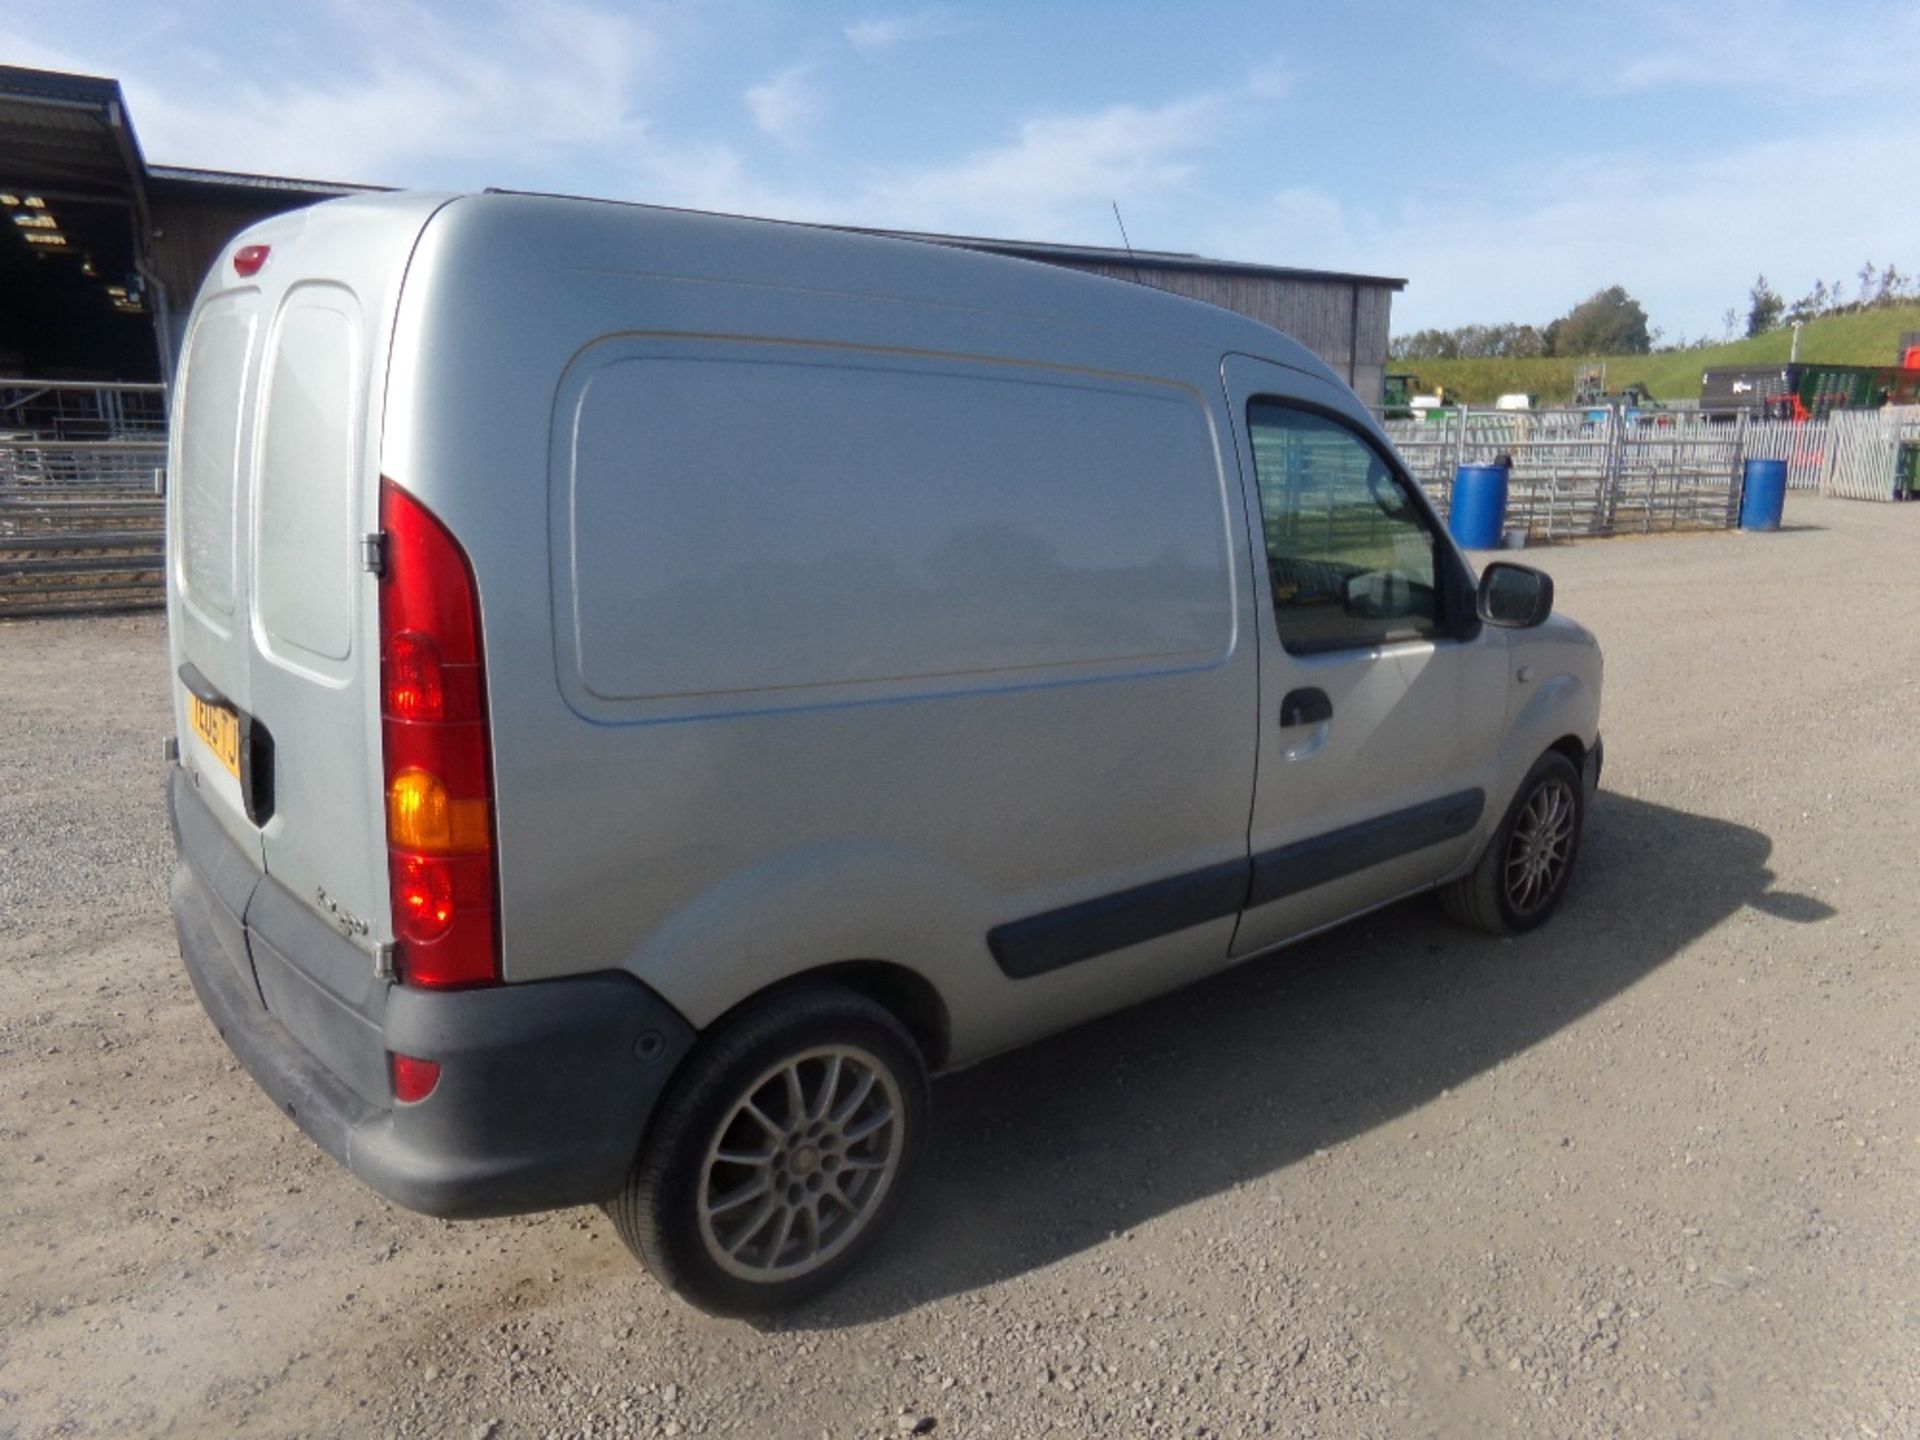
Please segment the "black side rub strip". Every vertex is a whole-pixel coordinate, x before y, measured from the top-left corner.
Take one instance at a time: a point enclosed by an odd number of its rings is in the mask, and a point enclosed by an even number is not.
[[[1477,787],[1361,822],[1254,856],[1249,908],[1278,900],[1468,833],[1478,821],[1485,806],[1485,793]]]
[[[1227,862],[997,926],[987,934],[989,948],[1004,974],[1013,979],[1029,978],[1274,901],[1468,833],[1477,824],[1485,805],[1484,791],[1473,788],[1256,855],[1250,862]]]
[[[1230,861],[998,926],[988,933],[988,945],[1002,971],[1012,979],[1027,978],[1216,919],[1236,914],[1244,905],[1249,883],[1249,864],[1244,861]]]

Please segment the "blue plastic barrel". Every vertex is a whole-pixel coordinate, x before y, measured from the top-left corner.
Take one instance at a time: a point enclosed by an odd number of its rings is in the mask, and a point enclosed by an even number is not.
[[[1451,495],[1448,520],[1450,532],[1458,544],[1467,549],[1491,549],[1500,546],[1508,497],[1508,469],[1499,465],[1464,465],[1458,467]]]
[[[1747,459],[1744,465],[1738,524],[1741,530],[1770,531],[1777,530],[1781,523],[1787,484],[1787,465],[1785,461],[1774,459]]]

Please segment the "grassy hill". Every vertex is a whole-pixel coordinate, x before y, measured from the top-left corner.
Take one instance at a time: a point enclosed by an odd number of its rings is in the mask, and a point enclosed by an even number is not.
[[[1489,403],[1502,393],[1521,392],[1536,394],[1544,405],[1570,402],[1576,371],[1592,359],[1605,359],[1608,390],[1617,391],[1637,381],[1659,400],[1698,400],[1702,370],[1713,367],[1785,363],[1791,348],[1791,330],[1783,329],[1757,337],[1695,350],[1639,356],[1570,358],[1388,361],[1389,370],[1410,370],[1420,375],[1420,391],[1430,392],[1435,385],[1445,385],[1471,403]],[[1804,361],[1875,365],[1894,365],[1901,332],[1920,329],[1920,304],[1817,318],[1803,327],[1799,357]]]

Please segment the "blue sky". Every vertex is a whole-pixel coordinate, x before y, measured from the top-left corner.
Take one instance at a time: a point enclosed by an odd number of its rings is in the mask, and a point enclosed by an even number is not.
[[[1920,4],[1913,0],[1571,5],[1541,3],[1083,4],[780,4],[767,0],[528,0],[517,4],[342,0],[270,5],[249,0],[13,0],[0,15],[0,61],[118,76],[150,161],[420,187],[516,186],[819,220],[1113,245],[1116,201],[1135,246],[1405,276],[1393,328],[1551,318],[1602,285],[1625,284],[1670,338],[1721,333],[1721,317],[1763,269],[1788,298],[1890,260],[1920,271]]]

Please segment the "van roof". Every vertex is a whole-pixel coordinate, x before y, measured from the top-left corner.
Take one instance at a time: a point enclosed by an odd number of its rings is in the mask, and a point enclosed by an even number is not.
[[[645,271],[649,274],[888,298],[1014,313],[1076,326],[1125,331],[1260,356],[1341,384],[1336,373],[1308,348],[1284,333],[1232,310],[1160,289],[1144,278],[1137,284],[1020,257],[902,235],[634,203],[522,192],[489,191],[465,195],[410,198],[453,202],[436,211],[434,226],[448,225],[487,248],[487,237],[521,248],[534,233],[545,252],[565,256],[574,267]],[[332,206],[392,205],[397,197],[349,197],[325,203]]]
[[[776,222],[890,238],[923,241],[1020,258],[1046,258],[1235,274],[1249,276],[1350,283],[1402,292],[1408,283],[1406,278],[1312,267],[1283,266],[1219,259],[1188,252],[1030,240],[822,222]],[[678,213],[705,214],[734,219],[762,218],[683,207],[672,207],[600,197],[489,186],[483,193],[491,195],[519,195],[558,199],[574,199],[639,208],[671,209]],[[342,194],[379,187],[338,187]]]

